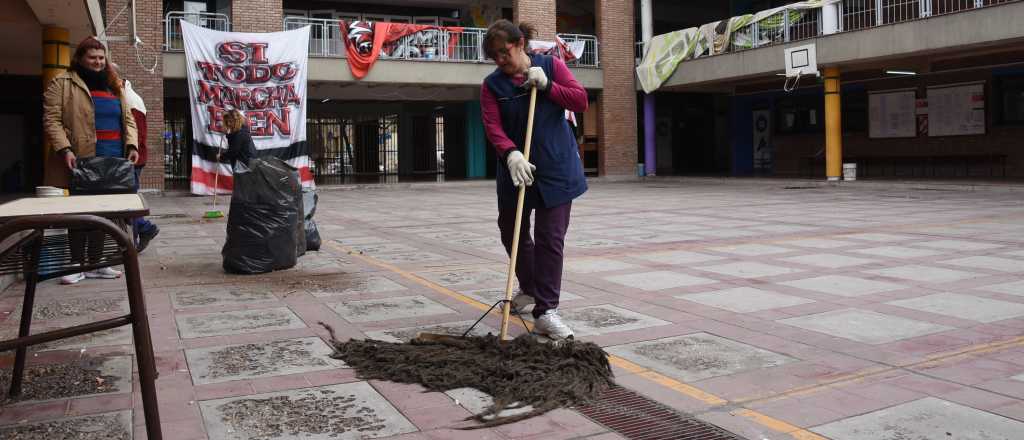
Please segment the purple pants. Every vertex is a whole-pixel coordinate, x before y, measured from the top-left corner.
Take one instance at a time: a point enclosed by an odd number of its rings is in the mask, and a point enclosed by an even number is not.
[[[533,313],[534,318],[539,317],[544,311],[557,308],[559,303],[563,263],[564,240],[570,219],[571,201],[562,205],[550,208],[524,206],[516,269],[516,273],[521,291],[535,298]],[[516,206],[513,197],[513,203],[504,205],[499,203],[498,225],[506,252],[510,255],[513,238]],[[530,231],[531,211],[536,211],[535,225],[532,239]]]

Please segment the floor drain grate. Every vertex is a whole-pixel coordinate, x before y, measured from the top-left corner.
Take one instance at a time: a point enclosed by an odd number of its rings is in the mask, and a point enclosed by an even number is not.
[[[596,401],[573,408],[593,421],[602,425],[631,440],[653,440],[657,439],[674,440],[738,440],[742,438],[718,427],[679,412],[627,389],[615,386],[600,395]]]

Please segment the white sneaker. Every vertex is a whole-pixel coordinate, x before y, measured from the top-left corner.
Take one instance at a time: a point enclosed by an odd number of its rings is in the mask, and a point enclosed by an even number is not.
[[[512,313],[523,313],[529,308],[533,307],[535,304],[535,299],[531,296],[518,291],[512,300]]]
[[[96,278],[107,279],[115,279],[121,277],[122,272],[109,267],[106,267],[95,270],[86,272],[84,277],[92,279]]]
[[[67,285],[76,284],[85,278],[85,274],[81,273],[76,273],[74,274],[66,275],[61,277],[60,284]]]
[[[545,335],[554,340],[564,339],[573,336],[573,332],[561,319],[557,312],[557,309],[549,309],[534,321],[534,332],[540,334]]]

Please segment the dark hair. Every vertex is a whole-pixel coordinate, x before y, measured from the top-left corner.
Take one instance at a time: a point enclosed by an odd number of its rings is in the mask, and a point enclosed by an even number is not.
[[[89,50],[94,50],[96,49],[103,50],[105,54],[109,55],[106,47],[98,40],[94,37],[90,36],[82,40],[78,45],[71,59],[71,69],[75,70],[83,68],[81,61]],[[122,93],[122,88],[120,79],[117,73],[113,70],[111,61],[108,57],[104,69],[107,77],[108,87],[119,97]]]
[[[521,21],[518,26],[509,21],[504,19],[500,19],[492,24],[488,29],[483,40],[483,49],[485,54],[492,59],[494,58],[494,47],[497,43],[503,45],[507,43],[517,43],[522,40],[524,49],[529,50],[529,43],[536,35],[536,28],[532,25]]]

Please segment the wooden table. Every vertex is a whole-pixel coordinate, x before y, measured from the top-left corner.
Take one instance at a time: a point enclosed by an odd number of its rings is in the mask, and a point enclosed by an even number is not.
[[[10,237],[17,237],[13,245],[6,249],[0,249],[0,274],[21,273],[25,280],[25,290],[18,338],[0,342],[0,351],[17,350],[9,394],[13,397],[20,394],[28,346],[127,325],[132,326],[147,433],[149,440],[162,440],[155,385],[157,375],[137,255],[133,237],[126,229],[132,218],[148,215],[149,209],[143,197],[137,194],[118,194],[45,198],[23,198],[0,205],[0,244]],[[124,264],[124,274],[130,310],[128,315],[31,335],[30,330],[36,286],[41,281],[66,275]],[[102,255],[94,261],[75,261],[72,257],[67,233],[48,235],[43,231],[69,229],[95,231],[104,235]]]

